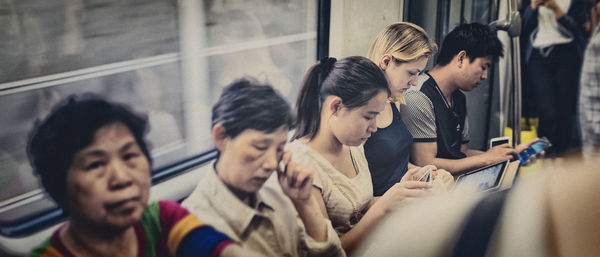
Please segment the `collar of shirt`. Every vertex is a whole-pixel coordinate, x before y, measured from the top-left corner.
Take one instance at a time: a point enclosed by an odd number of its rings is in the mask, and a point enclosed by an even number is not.
[[[272,212],[273,208],[267,202],[262,193],[263,188],[257,193],[255,195],[255,206],[252,207],[246,204],[234,195],[220,179],[217,174],[214,168],[206,176],[207,182],[203,190],[207,199],[212,202],[212,206],[218,206],[215,211],[231,226],[235,233],[239,235],[243,234],[256,216],[262,217],[266,217],[266,212]]]
[[[429,71],[425,71],[425,73],[432,81],[435,87],[435,88],[443,100],[444,103],[447,109],[452,109],[454,106],[454,94],[456,91],[451,94],[451,103],[448,103],[448,102],[445,96],[437,83],[437,81],[427,72]]]

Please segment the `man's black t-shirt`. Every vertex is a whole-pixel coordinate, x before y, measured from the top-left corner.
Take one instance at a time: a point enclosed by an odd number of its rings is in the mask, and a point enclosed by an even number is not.
[[[410,91],[405,94],[407,104],[406,108],[401,108],[403,120],[414,139],[414,143],[423,142],[437,142],[437,158],[456,159],[466,158],[466,156],[461,150],[461,145],[469,142],[468,127],[468,123],[466,120],[466,96],[459,90],[455,91],[451,96],[451,103],[447,102],[435,80],[430,76],[422,85],[420,91]]]

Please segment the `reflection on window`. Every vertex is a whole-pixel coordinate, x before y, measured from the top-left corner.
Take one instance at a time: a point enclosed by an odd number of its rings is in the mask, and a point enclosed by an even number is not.
[[[498,12],[496,3],[491,1],[473,1],[472,6],[471,14],[472,20],[472,22],[476,22],[484,24],[487,24],[491,22],[493,17],[497,16],[497,12]]]
[[[210,138],[210,108],[225,85],[242,76],[253,76],[270,82],[293,102],[304,71],[316,60],[316,1],[294,0],[212,0],[2,0],[0,4],[0,114],[0,217],[0,222],[7,221],[2,213],[17,217],[30,213],[14,214],[23,199],[41,198],[37,180],[31,171],[26,152],[27,139],[35,120],[44,118],[55,104],[71,94],[94,93],[115,101],[127,104],[149,118],[150,128],[147,138],[152,148],[155,170],[207,151],[213,148]],[[26,207],[29,211],[49,208],[47,203],[39,203],[38,208]]]

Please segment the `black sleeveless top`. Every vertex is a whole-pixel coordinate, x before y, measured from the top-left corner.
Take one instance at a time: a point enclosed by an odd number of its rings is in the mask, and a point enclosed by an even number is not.
[[[393,119],[390,125],[385,128],[379,128],[368,140],[364,145],[365,154],[371,175],[373,186],[373,191],[375,196],[380,196],[401,179],[407,171],[409,159],[410,149],[413,142],[413,138],[402,120],[399,112],[394,103],[390,103],[393,114]]]
[[[451,96],[452,103],[450,107],[434,79],[430,76],[428,80],[423,83],[420,91],[428,97],[432,103],[434,108],[437,137],[437,158],[456,159],[466,158],[466,155],[461,150],[461,145],[468,142],[463,141],[463,134],[465,133],[466,105],[466,97],[460,90],[456,90]]]

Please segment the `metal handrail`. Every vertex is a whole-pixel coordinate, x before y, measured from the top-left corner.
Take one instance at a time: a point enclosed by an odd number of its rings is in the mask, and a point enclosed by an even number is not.
[[[511,92],[512,102],[511,100],[512,124],[513,128],[512,130],[513,146],[520,144],[521,121],[521,105],[522,101],[521,96],[521,61],[520,46],[521,20],[516,0],[510,0],[508,4],[509,11],[506,19],[494,21],[489,25],[496,29],[506,31],[511,39],[511,50],[512,78]]]

